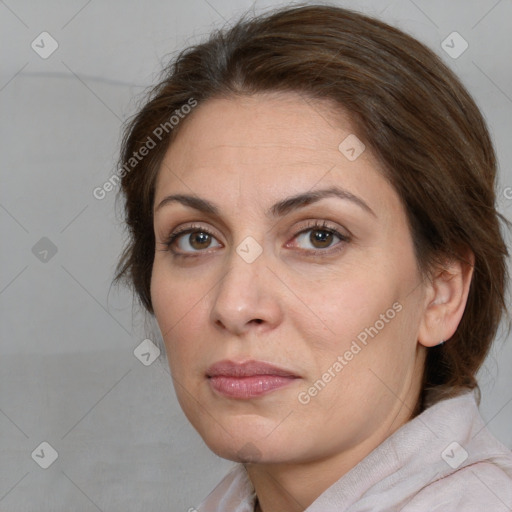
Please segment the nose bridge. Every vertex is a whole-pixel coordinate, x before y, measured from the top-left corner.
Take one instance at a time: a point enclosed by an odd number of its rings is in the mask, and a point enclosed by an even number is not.
[[[276,322],[276,314],[279,308],[272,288],[268,286],[266,277],[268,259],[260,243],[252,237],[247,236],[231,249],[226,266],[226,272],[219,283],[212,308],[212,320],[216,323],[222,323],[224,327],[230,330],[241,332],[246,328],[249,323],[255,320],[269,322]]]

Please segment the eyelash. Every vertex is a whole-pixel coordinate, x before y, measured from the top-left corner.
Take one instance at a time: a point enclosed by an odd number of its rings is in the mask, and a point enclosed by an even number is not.
[[[300,235],[309,231],[324,231],[339,238],[340,242],[326,249],[302,249],[301,252],[320,257],[327,256],[339,251],[342,247],[336,247],[351,241],[351,237],[341,233],[336,229],[328,225],[327,221],[320,222],[318,221],[311,221],[293,236],[293,241]],[[188,257],[196,257],[202,253],[207,252],[207,250],[201,251],[195,251],[192,253],[181,253],[171,249],[174,242],[181,236],[197,232],[205,233],[215,238],[215,234],[208,229],[198,225],[193,225],[176,230],[172,233],[162,242],[167,251],[171,251],[175,257],[187,258]],[[333,246],[338,248],[333,250]]]

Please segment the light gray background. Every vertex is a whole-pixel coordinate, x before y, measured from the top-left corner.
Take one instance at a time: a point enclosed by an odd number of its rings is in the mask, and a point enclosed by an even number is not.
[[[132,318],[132,300],[129,291],[110,289],[114,266],[123,242],[122,228],[114,207],[115,191],[101,201],[91,195],[115,170],[121,122],[135,111],[137,98],[154,80],[171,53],[192,43],[253,6],[256,11],[283,3],[230,0],[150,1],[37,1],[0,1],[1,62],[0,83],[1,146],[0,226],[3,239],[0,264],[0,512],[84,511],[184,511],[198,504],[232,464],[213,456],[187,422],[176,401],[164,353],[152,365],[144,366],[132,352],[149,335],[139,314]],[[476,99],[490,125],[501,164],[499,195],[500,211],[510,219],[512,212],[511,137],[512,101],[511,38],[512,0],[339,1],[339,5],[355,8],[378,17],[407,31],[435,50],[456,71]],[[483,392],[482,414],[492,432],[512,449],[512,342],[499,339],[479,376]],[[30,44],[42,31],[48,31],[60,46],[47,60],[39,57]],[[458,59],[450,58],[440,44],[453,31],[459,32],[470,46]],[[45,440],[58,452],[58,459],[47,469],[42,469],[30,455]],[[44,236],[57,247],[56,255],[36,256],[31,249]]]

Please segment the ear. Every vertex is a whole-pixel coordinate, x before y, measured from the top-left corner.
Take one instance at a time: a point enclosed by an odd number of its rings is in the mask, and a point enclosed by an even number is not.
[[[438,269],[426,287],[424,310],[418,333],[418,342],[425,347],[431,347],[437,345],[453,336],[461,319],[467,302],[473,271],[475,258],[473,252],[469,250],[466,254],[466,262],[454,259],[447,261],[443,267]]]

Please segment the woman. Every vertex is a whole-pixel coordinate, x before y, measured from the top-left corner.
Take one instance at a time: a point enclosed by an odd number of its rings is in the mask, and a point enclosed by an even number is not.
[[[197,509],[202,512],[374,511],[503,510],[512,507],[512,453],[487,431],[478,412],[479,395],[475,375],[484,360],[506,308],[507,255],[493,196],[497,162],[483,118],[463,86],[432,52],[407,35],[379,21],[336,7],[309,6],[286,9],[239,24],[180,54],[127,129],[122,154],[122,186],[131,238],[119,265],[117,279],[128,279],[145,309],[155,316],[162,334],[179,402],[191,423],[214,453],[239,463]]]

